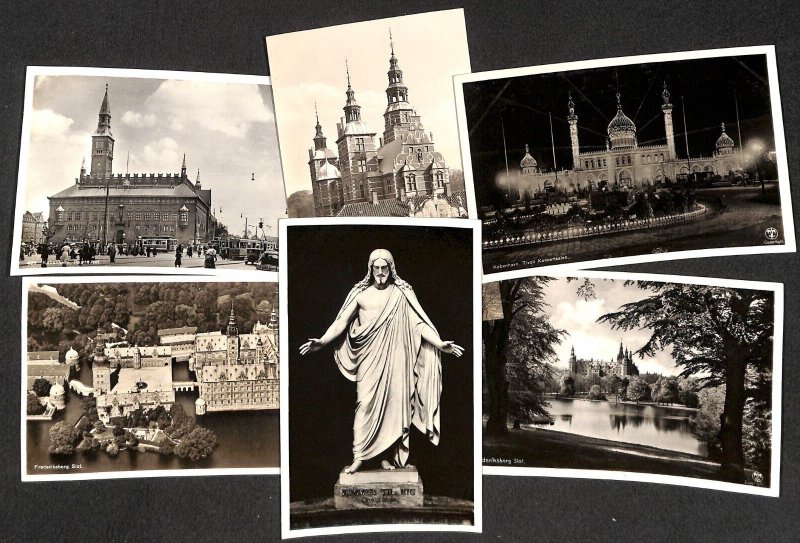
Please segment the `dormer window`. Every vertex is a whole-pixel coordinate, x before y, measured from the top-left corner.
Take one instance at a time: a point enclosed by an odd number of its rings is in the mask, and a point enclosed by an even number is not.
[[[180,222],[182,226],[188,226],[188,208],[184,205],[179,209],[179,214]]]

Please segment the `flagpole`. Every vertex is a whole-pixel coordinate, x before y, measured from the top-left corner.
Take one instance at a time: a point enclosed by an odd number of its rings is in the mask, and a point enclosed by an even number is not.
[[[688,175],[691,176],[691,166],[689,150],[688,139],[688,133],[686,121],[684,97],[681,95],[682,109],[682,113],[684,126],[685,148],[686,146],[687,159]]]
[[[504,123],[501,118],[501,127],[503,143],[506,174],[507,193],[509,206],[511,206],[510,181],[510,175],[509,171],[507,151],[505,134],[504,127]]]
[[[551,143],[552,152],[554,164],[555,178],[557,181],[558,175],[555,150],[554,141],[552,121],[552,116],[550,112],[548,112],[549,118],[550,127]]]

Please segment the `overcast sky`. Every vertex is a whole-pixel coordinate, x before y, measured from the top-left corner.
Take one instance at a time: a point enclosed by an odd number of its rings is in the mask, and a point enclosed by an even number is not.
[[[320,121],[329,149],[336,150],[337,124],[343,115],[347,86],[345,60],[349,63],[352,87],[361,109],[362,119],[379,138],[383,135],[390,52],[389,31],[391,26],[395,53],[409,93],[409,102],[421,117],[425,131],[433,133],[436,149],[442,152],[449,168],[462,169],[459,148],[452,76],[471,72],[463,10],[448,10],[323,28],[268,37],[267,50],[277,116],[278,130],[287,194],[311,188],[307,150],[312,147],[315,128],[314,103],[318,104]]]
[[[112,133],[115,139],[113,170],[114,174],[125,173],[129,155],[129,173],[179,173],[185,152],[189,177],[194,182],[199,168],[202,188],[212,190],[212,206],[217,217],[233,232],[243,232],[245,215],[251,225],[260,218],[272,226],[267,235],[277,235],[277,218],[284,216],[285,203],[270,87],[251,83],[156,79],[135,77],[80,76],[49,75],[36,77],[32,110],[25,113],[31,117],[31,134],[24,206],[27,210],[49,212],[47,197],[70,186],[78,175],[83,157],[87,157],[86,167],[89,172],[91,136],[96,128],[106,83],[109,87]]]
[[[565,330],[570,333],[557,348],[557,368],[565,368],[573,345],[577,358],[611,360],[616,360],[621,339],[626,348],[635,351],[642,347],[650,336],[649,330],[635,330],[629,331],[613,330],[609,324],[595,322],[599,317],[607,313],[618,310],[623,304],[643,299],[648,293],[635,286],[625,286],[623,281],[593,279],[596,297],[587,301],[579,297],[576,292],[584,279],[569,282],[562,277],[551,282],[545,289],[545,300],[550,306],[550,322],[554,327]],[[658,352],[655,357],[640,358],[634,354],[633,359],[641,373],[652,372],[668,375],[677,375],[681,369],[675,367],[670,350]]]

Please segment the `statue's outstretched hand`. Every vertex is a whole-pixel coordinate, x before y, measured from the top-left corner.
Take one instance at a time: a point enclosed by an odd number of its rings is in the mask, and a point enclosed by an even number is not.
[[[452,341],[444,341],[442,346],[440,350],[444,353],[448,354],[452,354],[457,357],[461,357],[464,351],[464,348],[456,344]]]
[[[301,345],[299,349],[301,355],[305,355],[311,352],[315,352],[320,350],[324,346],[321,340],[317,338],[310,338],[307,342]]]

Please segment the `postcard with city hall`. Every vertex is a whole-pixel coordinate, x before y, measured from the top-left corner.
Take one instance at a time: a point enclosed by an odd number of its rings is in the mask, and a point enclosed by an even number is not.
[[[84,68],[29,67],[27,75],[11,268],[11,275],[126,273],[232,275],[258,277],[268,272],[277,280],[277,219],[285,216],[285,200],[269,78],[220,74]]]
[[[61,480],[182,475],[277,474],[279,463],[279,435],[278,282],[224,282],[221,278],[108,276],[101,278],[23,278],[21,459],[22,480]]]
[[[496,281],[486,277],[483,287],[483,344],[484,352],[483,461],[485,474],[597,478],[654,482],[772,496],[779,494],[783,315],[783,284],[663,275],[565,271],[546,276],[528,276]]]
[[[708,256],[796,251],[796,247],[774,47],[751,47],[608,59],[505,70],[460,76],[454,79],[468,196],[483,225],[483,272],[488,275],[506,273],[506,277],[526,275],[525,269],[607,265]]]
[[[471,71],[463,9],[456,9],[361,22],[267,37],[267,51],[275,102],[277,127],[290,217],[373,216],[412,217],[465,217],[469,215],[462,168],[451,77]]]
[[[283,537],[360,532],[412,530],[481,531],[480,396],[480,273],[479,222],[467,219],[332,219],[289,219],[281,221],[280,303],[281,307],[281,513]]]

